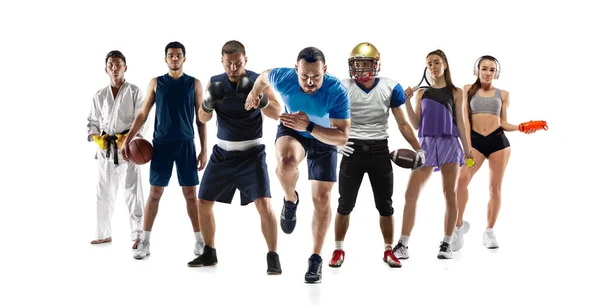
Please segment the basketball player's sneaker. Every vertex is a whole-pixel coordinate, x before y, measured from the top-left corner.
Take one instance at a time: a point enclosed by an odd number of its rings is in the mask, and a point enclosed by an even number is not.
[[[194,252],[194,254],[198,256],[201,255],[204,249],[205,243],[202,241],[196,241]]]
[[[138,244],[137,248],[134,252],[133,257],[138,260],[141,260],[145,258],[149,255],[150,255],[150,245],[149,241],[143,240]]]

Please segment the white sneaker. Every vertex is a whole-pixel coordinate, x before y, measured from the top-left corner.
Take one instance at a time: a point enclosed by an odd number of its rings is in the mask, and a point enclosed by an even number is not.
[[[205,244],[204,242],[198,241],[197,241],[195,245],[194,254],[198,256],[200,256],[203,252]]]
[[[449,244],[445,242],[442,242],[440,246],[439,245],[440,249],[437,256],[438,259],[451,259],[453,258],[452,251]]]
[[[138,249],[134,251],[133,257],[136,259],[141,260],[150,255],[150,248],[149,250],[150,245],[149,241],[146,241],[142,240],[138,245]]]
[[[450,243],[452,251],[459,251],[464,245],[464,234],[465,234],[469,231],[470,227],[470,225],[467,221],[463,221],[463,223],[461,226],[457,228],[455,226],[455,231],[454,231],[452,236],[451,243]]]
[[[396,258],[401,259],[408,259],[409,257],[408,247],[403,244],[402,241],[399,241],[397,245],[394,247],[393,251]]]
[[[483,235],[483,239],[482,243],[486,248],[491,249],[495,249],[499,247],[499,245],[495,235],[493,231],[493,229],[487,229],[484,233]]]

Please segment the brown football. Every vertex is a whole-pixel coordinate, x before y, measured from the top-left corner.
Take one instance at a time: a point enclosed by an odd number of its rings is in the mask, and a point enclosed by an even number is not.
[[[390,153],[390,157],[391,161],[401,168],[412,169],[415,163],[416,156],[416,152],[409,149],[398,149],[391,152]]]

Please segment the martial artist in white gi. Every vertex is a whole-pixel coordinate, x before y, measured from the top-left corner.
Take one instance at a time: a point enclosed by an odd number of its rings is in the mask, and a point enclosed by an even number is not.
[[[98,146],[96,157],[98,164],[97,207],[97,238],[90,244],[100,244],[112,241],[111,226],[112,215],[120,184],[124,185],[124,197],[129,213],[131,232],[131,240],[134,241],[133,249],[137,249],[142,228],[142,219],[144,207],[144,198],[141,179],[140,168],[131,162],[122,159],[119,148],[122,148],[126,135],[143,103],[143,95],[138,87],[127,82],[124,77],[127,68],[125,56],[119,51],[115,50],[108,53],[105,60],[105,70],[110,78],[110,84],[96,92],[88,119],[88,141],[94,141]]]

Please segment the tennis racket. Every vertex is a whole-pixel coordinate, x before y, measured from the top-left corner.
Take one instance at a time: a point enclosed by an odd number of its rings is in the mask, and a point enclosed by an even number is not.
[[[415,93],[420,89],[426,89],[431,88],[431,85],[427,77],[427,68],[426,66],[423,72],[422,78],[418,84],[417,86],[411,87],[410,88],[411,96]],[[405,91],[405,96],[409,97],[409,93],[408,89],[406,90]],[[425,82],[425,86],[424,84]]]
[[[420,89],[426,89],[431,87],[431,85],[427,77],[427,68],[426,66],[423,72],[422,78],[417,86],[410,88],[414,91],[412,92],[415,92]],[[426,85],[422,85],[425,81]]]

